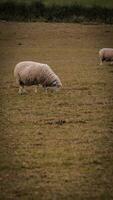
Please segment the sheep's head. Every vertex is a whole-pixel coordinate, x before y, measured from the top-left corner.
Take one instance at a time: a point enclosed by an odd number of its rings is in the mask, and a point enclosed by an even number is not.
[[[52,84],[52,87],[61,88],[62,86],[62,84],[59,78],[58,78],[55,80],[54,81]]]
[[[62,86],[62,84],[59,78],[58,78],[51,83],[52,84],[46,85],[46,88],[50,89],[51,91],[55,91],[53,90],[58,91]]]

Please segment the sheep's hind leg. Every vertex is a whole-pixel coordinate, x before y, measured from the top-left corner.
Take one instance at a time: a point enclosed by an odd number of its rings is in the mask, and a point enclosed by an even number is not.
[[[19,90],[18,93],[22,95],[24,93],[26,93],[26,91],[24,87],[25,86],[19,86]]]
[[[38,91],[38,86],[36,84],[34,92],[37,93]]]

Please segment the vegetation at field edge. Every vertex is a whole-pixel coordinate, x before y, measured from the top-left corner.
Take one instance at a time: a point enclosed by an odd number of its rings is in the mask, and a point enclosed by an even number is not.
[[[6,0],[0,2],[0,19],[4,20],[21,21],[43,21],[50,22],[48,21],[55,22],[79,22],[88,21],[109,23],[112,24],[113,22],[113,7],[107,7],[102,4],[104,6],[101,6],[97,4],[88,5],[87,2],[85,6],[85,4],[73,2],[72,4],[58,4],[55,2],[54,4],[41,1],[28,1],[30,2],[24,1]]]

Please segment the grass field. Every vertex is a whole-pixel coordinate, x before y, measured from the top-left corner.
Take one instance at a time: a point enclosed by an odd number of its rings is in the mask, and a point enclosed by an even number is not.
[[[1,61],[0,72],[0,99],[1,103],[0,118],[0,197],[1,200],[82,200],[109,200],[113,199],[113,66],[106,64],[99,66],[98,54],[98,50],[103,47],[113,47],[113,26],[105,25],[92,25],[45,23],[32,23],[0,22],[1,31],[0,32],[0,57]],[[32,60],[49,64],[59,76],[64,87],[57,93],[48,91],[47,95],[40,87],[36,95],[33,87],[27,88],[29,94],[18,96],[18,89],[13,76],[13,70],[16,63],[23,60]]]

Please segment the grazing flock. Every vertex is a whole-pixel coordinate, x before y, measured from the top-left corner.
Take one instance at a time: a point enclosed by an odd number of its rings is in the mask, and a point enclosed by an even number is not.
[[[59,78],[47,64],[37,63],[39,62],[27,61],[22,61],[24,62],[19,62],[15,67],[14,72],[14,76],[18,85],[19,85],[19,94],[23,94],[25,91],[24,85],[25,86],[29,86],[34,85],[36,86],[35,91],[36,93],[37,91],[37,86],[40,85],[45,89],[47,90],[49,88],[56,90],[57,90],[62,87],[62,84]],[[113,60],[113,49],[111,48],[104,48],[99,51],[100,65],[102,65],[104,61],[108,62],[108,61],[112,62]]]

